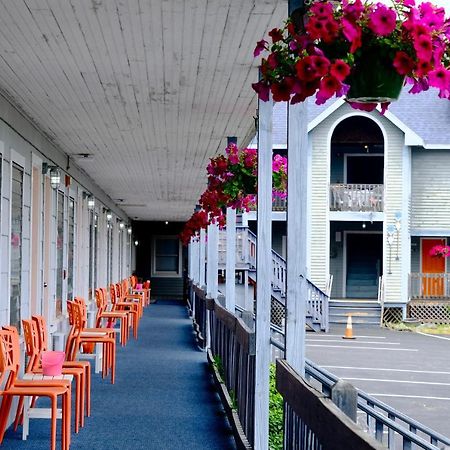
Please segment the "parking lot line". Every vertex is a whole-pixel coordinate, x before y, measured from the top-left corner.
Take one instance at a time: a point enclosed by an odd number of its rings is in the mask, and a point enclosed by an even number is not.
[[[307,339],[307,343],[310,342],[329,342],[342,343],[342,336],[341,339]],[[380,342],[366,341],[362,341],[359,343],[366,344],[380,344]],[[396,342],[395,343],[389,342],[383,342],[382,345],[400,345],[400,343]]]
[[[350,381],[371,381],[382,382],[393,383],[414,384],[434,385],[441,386],[450,386],[450,383],[433,382],[425,381],[421,381],[399,380],[386,379],[368,378],[347,377],[343,377],[344,380]]]
[[[386,337],[384,336],[379,336],[361,335],[357,335],[358,338],[362,338],[379,339],[386,339]],[[316,337],[319,338],[320,336],[324,336],[325,338],[330,337],[342,337],[342,333],[341,335],[335,334],[331,334],[327,333],[322,335],[318,334],[314,334],[315,339]],[[354,328],[352,329],[356,330],[358,329]]]
[[[422,334],[421,335],[430,337],[440,339],[446,340],[450,340],[450,337],[439,336],[431,334],[421,332],[417,332],[418,334]]]
[[[373,393],[368,393],[368,395],[376,397],[388,397],[407,398],[422,399],[439,400],[450,401],[450,398],[446,397],[423,396],[407,395],[397,394],[393,394]]]
[[[348,349],[355,350],[353,349],[374,350],[378,350],[399,351],[416,352],[419,350],[417,349],[409,349],[399,348],[377,347],[362,347],[351,345],[330,345],[310,344],[306,343],[307,348],[308,347],[316,347],[337,348]]]
[[[444,371],[437,371],[419,370],[405,369],[383,368],[356,367],[348,366],[323,365],[321,367],[329,369],[342,369],[357,370],[380,371],[406,372],[411,373],[435,374],[450,375],[450,372]]]

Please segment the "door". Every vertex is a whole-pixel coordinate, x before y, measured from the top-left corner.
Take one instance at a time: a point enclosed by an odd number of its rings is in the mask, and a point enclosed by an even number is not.
[[[439,274],[445,274],[445,264],[446,266],[445,258],[430,255],[430,252],[433,247],[437,245],[446,245],[446,239],[435,239],[423,238],[421,241],[421,266],[422,264],[421,272],[424,274],[422,282],[422,295],[425,297],[442,297],[444,294],[444,276]]]

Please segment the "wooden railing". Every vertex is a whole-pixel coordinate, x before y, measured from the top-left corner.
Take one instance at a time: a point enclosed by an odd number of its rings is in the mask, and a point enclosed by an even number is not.
[[[446,299],[450,298],[450,273],[409,273],[409,299]]]
[[[330,210],[335,211],[351,211],[382,212],[384,205],[384,185],[376,184],[330,184]]]
[[[206,298],[206,293],[201,289],[195,286],[191,286],[191,292],[190,294],[193,319],[194,329],[196,333],[197,337],[197,342],[201,348],[206,348],[207,332],[207,303],[211,301]]]
[[[246,326],[243,321],[214,301],[210,313],[211,346],[210,351],[211,358],[218,367],[219,372],[230,396],[235,405],[233,407],[238,416],[246,439],[253,448],[254,430],[255,362],[255,333]]]
[[[277,360],[276,377],[276,383],[277,389],[284,398],[284,420],[285,426],[284,449],[311,450],[323,449],[344,450],[355,449],[362,450],[381,450],[385,448],[368,434],[363,431],[359,426],[348,417],[328,398],[323,394],[307,384],[292,368],[285,360]]]
[[[277,197],[273,197],[272,204],[272,210],[275,211],[286,211],[287,207],[287,201],[288,200]],[[257,207],[256,202],[250,206],[251,211],[256,211]]]

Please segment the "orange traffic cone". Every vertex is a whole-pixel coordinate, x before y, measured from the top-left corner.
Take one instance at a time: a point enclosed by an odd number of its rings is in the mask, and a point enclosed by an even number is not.
[[[348,315],[346,328],[345,333],[345,335],[341,338],[346,339],[355,339],[354,335],[353,337],[352,323],[352,319],[351,315]]]

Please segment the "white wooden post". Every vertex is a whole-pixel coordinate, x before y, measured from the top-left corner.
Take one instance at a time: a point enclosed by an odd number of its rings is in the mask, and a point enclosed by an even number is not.
[[[294,105],[289,105],[288,110],[288,186],[287,231],[287,287],[286,310],[286,359],[289,363],[300,375],[304,376],[305,364],[305,333],[307,286],[307,188],[308,162],[307,107],[305,102]]]
[[[207,246],[207,296],[216,300],[218,296],[218,245],[219,229],[217,224],[209,224],[207,232],[208,239]]]
[[[192,237],[188,245],[188,278],[191,280],[193,280],[193,257],[194,251],[193,246],[194,248],[194,241]]]
[[[206,284],[205,271],[205,258],[206,254],[205,250],[206,242],[206,233],[204,229],[200,229],[199,250],[199,277],[198,284],[200,288],[204,288]]]
[[[236,250],[236,210],[232,208],[227,208],[226,243],[226,280],[225,303],[226,308],[233,313],[235,312],[235,272]]]
[[[271,254],[272,250],[271,222],[272,210],[272,125],[273,103],[271,99],[267,102],[259,101],[258,153],[258,184],[257,207],[257,234],[258,238],[257,253],[257,283],[256,328],[255,409],[255,427],[254,450],[264,450],[268,449],[269,389],[270,339],[271,274],[272,268]]]

